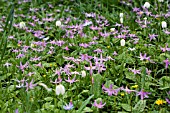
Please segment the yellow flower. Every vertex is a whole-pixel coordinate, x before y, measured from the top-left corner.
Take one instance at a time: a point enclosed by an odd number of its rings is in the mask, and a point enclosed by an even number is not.
[[[134,86],[131,87],[133,88],[138,88],[138,85],[134,85]]]
[[[163,105],[161,104],[165,103],[167,102],[161,99],[158,99],[158,101],[157,99],[155,103],[158,105]]]
[[[54,66],[52,65],[54,64],[50,64],[50,67]]]
[[[123,96],[126,94],[122,93],[119,95]]]
[[[107,46],[107,48],[110,48],[110,46]]]
[[[43,75],[43,77],[46,77],[46,75]]]

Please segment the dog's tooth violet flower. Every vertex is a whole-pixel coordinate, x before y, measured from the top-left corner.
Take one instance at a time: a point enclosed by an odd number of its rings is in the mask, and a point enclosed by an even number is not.
[[[69,102],[71,103],[65,105],[65,106],[62,107],[66,110],[70,110],[74,107],[72,101]]]
[[[120,44],[121,46],[125,46],[125,40],[123,39],[121,39]]]
[[[60,94],[64,95],[65,91],[65,87],[61,84],[59,85],[57,85],[56,88],[55,93],[56,91],[56,95],[60,95]]]
[[[146,8],[150,8],[150,3],[149,2],[145,2],[144,6],[142,7]]]
[[[26,27],[26,26],[25,22],[20,22],[19,24],[19,28],[21,28],[21,29]]]
[[[120,13],[119,16],[121,18],[123,18],[123,13]]]
[[[61,21],[56,21],[56,26],[61,26]]]
[[[162,28],[167,28],[167,23],[164,21],[161,22]]]

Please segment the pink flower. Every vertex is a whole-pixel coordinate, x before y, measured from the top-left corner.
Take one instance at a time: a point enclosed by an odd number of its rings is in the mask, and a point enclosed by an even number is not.
[[[102,104],[102,101],[99,102],[101,103],[97,103],[97,101],[95,99],[93,106],[97,107],[98,108],[103,108],[103,105],[104,107],[106,103]]]

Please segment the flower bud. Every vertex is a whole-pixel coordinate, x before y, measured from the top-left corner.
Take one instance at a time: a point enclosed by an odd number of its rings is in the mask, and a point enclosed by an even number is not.
[[[115,31],[115,28],[111,28],[110,31],[113,32]]]
[[[121,39],[120,44],[121,46],[125,46],[125,40],[123,39]]]
[[[25,22],[20,22],[19,24],[19,28],[21,28],[21,29],[26,27],[26,26]]]
[[[123,21],[123,18],[120,18],[120,22],[122,25]]]
[[[65,92],[65,87],[61,84],[59,85],[57,85],[56,88],[55,93],[56,91],[56,95],[58,95],[62,94],[62,96]]]
[[[149,2],[145,2],[144,6],[142,7],[146,8],[150,8],[150,3]]]
[[[84,71],[81,71],[82,75],[82,77],[85,77],[86,75],[86,71],[82,70]]]
[[[56,21],[56,26],[61,26],[61,21]]]
[[[123,18],[123,13],[120,13],[119,16],[121,18]]]
[[[167,23],[164,21],[161,22],[162,28],[167,28]]]

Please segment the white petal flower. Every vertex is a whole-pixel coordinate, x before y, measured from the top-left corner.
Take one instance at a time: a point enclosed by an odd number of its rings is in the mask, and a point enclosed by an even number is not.
[[[111,28],[110,31],[113,32],[115,31],[115,28]]]
[[[123,13],[120,13],[119,16],[121,18],[123,18]]]
[[[164,21],[162,21],[161,24],[162,24],[162,28],[167,28],[167,23]]]
[[[58,95],[62,94],[62,96],[65,92],[65,87],[61,84],[59,85],[57,85],[56,88],[55,93],[56,91],[56,95]]]
[[[21,28],[21,29],[26,27],[26,26],[25,22],[20,22],[19,24],[19,28]]]
[[[149,2],[145,2],[144,7],[145,8],[150,8],[150,3]]]
[[[123,39],[121,39],[120,44],[121,46],[125,46],[125,40]]]
[[[61,26],[61,21],[56,21],[56,26]]]
[[[122,25],[123,21],[123,18],[120,18],[120,22]]]
[[[82,77],[85,77],[86,75],[86,71],[82,70],[84,71],[81,71],[82,75]]]

